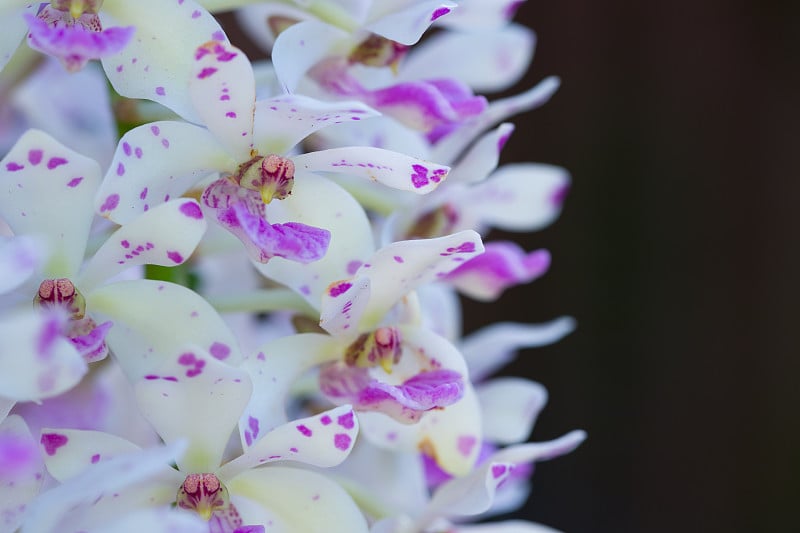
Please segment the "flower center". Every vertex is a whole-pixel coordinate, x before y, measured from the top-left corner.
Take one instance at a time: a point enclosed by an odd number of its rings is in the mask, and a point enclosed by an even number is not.
[[[422,238],[433,238],[438,237],[452,233],[456,222],[458,221],[458,213],[450,204],[446,203],[419,217],[409,229],[407,233],[407,238],[411,239]]]
[[[266,205],[274,199],[283,200],[291,194],[294,180],[295,167],[291,159],[282,157],[275,154],[264,156],[256,155],[248,161],[240,165],[236,172],[232,177],[237,184],[244,188],[260,192],[262,200]]]
[[[397,328],[387,327],[381,327],[370,333],[366,333],[359,336],[345,351],[345,363],[350,366],[365,368],[370,368],[380,365],[387,373],[391,373],[394,364],[398,363],[402,352],[401,335]]]
[[[66,278],[61,278],[57,279],[47,279],[42,281],[34,299],[34,305],[44,307],[61,307],[67,311],[71,319],[75,320],[79,320],[84,317],[86,308],[85,299],[70,280]]]
[[[215,513],[224,511],[233,506],[230,502],[227,488],[220,482],[216,475],[208,473],[188,474],[178,491],[176,502],[179,507],[197,512],[204,520],[209,521]]]
[[[395,73],[400,60],[404,57],[410,47],[376,34],[372,34],[352,50],[348,58],[349,63],[360,63],[367,66],[376,67],[381,67],[390,66]]]
[[[97,14],[102,6],[103,0],[50,0],[50,6],[60,11],[69,12],[73,19],[77,19],[84,14]]]

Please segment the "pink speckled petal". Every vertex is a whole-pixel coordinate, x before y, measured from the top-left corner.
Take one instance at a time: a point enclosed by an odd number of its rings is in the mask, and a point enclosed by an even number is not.
[[[464,262],[482,253],[484,249],[479,235],[473,231],[467,230],[445,237],[396,242],[379,250],[360,267],[353,278],[354,284],[364,277],[370,280],[371,292],[369,302],[362,315],[359,327],[367,329],[376,326],[383,318],[386,312],[405,295],[419,286],[429,282],[438,280]],[[327,317],[327,306],[336,305],[336,298],[329,288],[323,296],[322,303],[322,315]],[[321,325],[325,328],[327,322],[323,321]]]
[[[478,330],[462,339],[461,351],[470,369],[470,373],[475,381],[482,380],[514,359],[518,350],[525,348],[532,348],[555,343],[573,331],[577,325],[572,317],[562,317],[543,324],[524,324],[505,322],[499,322]]]
[[[219,471],[219,476],[229,479],[248,469],[264,464],[277,461],[293,461],[324,468],[337,466],[347,458],[355,442],[358,432],[358,421],[350,405],[344,405],[307,418],[293,420],[271,430],[262,435],[256,435],[255,440],[243,455],[224,465]]]
[[[68,19],[70,23],[65,24],[61,21],[55,26],[47,20],[26,13],[25,18],[29,26],[28,43],[31,48],[52,56],[58,58],[68,71],[75,71],[81,69],[90,59],[98,59],[112,56],[123,50],[133,36],[135,28],[131,26],[125,27],[109,27],[99,31],[95,31],[83,24],[83,19],[91,19],[97,15],[84,15],[73,24],[69,13],[64,13],[64,17]],[[44,9],[51,12],[62,13],[47,5]]]
[[[100,15],[104,26],[133,26],[137,29],[134,37],[121,53],[102,60],[104,69],[115,90],[123,96],[153,100],[171,109],[186,120],[198,123],[203,122],[190,100],[188,83],[194,63],[193,57],[197,47],[210,40],[228,41],[222,29],[212,15],[193,0],[165,2],[161,0],[139,0],[132,2],[112,0],[104,2]]]
[[[0,237],[0,294],[7,293],[23,283],[43,266],[46,255],[46,248],[41,239],[25,236],[7,239]]]
[[[16,531],[20,525],[28,504],[38,493],[44,480],[45,468],[35,440],[21,416],[11,415],[0,422],[0,531]]]
[[[105,358],[108,354],[108,348],[105,342],[105,337],[112,326],[112,322],[108,321],[95,327],[85,335],[72,336],[68,336],[68,339],[86,362],[91,363],[99,361]],[[89,317],[89,323],[92,323]]]
[[[314,20],[308,20],[293,25],[280,33],[274,44],[271,57],[279,80],[287,93],[293,93],[300,81],[311,67],[332,53],[339,45],[348,43],[350,38],[346,32],[331,25]]]
[[[69,277],[75,274],[82,261],[93,215],[93,197],[100,182],[100,167],[96,162],[69,149],[39,130],[28,130],[0,162],[0,217],[4,218],[16,235],[36,235],[42,237],[49,253],[45,274],[50,277]]]
[[[296,166],[312,172],[331,172],[363,177],[396,189],[423,194],[429,193],[445,180],[449,171],[449,167],[429,162],[388,150],[370,147],[346,147],[306,153],[292,158]]]
[[[319,378],[321,392],[335,404],[351,403],[358,412],[370,411],[382,413],[401,423],[416,423],[426,411],[445,407],[458,401],[463,396],[464,384],[463,377],[457,372],[446,369],[433,370],[417,374],[397,385],[393,385],[371,377],[367,369],[348,366],[342,363],[333,363],[322,367]]]
[[[253,70],[248,59],[241,50],[227,43],[216,41],[210,41],[198,47],[194,53],[194,63],[189,80],[190,97],[201,119],[215,137],[238,162],[247,161],[251,156],[255,107],[255,84]]]
[[[258,101],[256,105],[255,146],[261,154],[284,154],[312,133],[337,124],[358,123],[362,120],[379,115],[379,113],[361,102],[355,101],[325,102],[297,94],[292,94]]]
[[[57,395],[75,386],[87,371],[86,363],[74,347],[62,334],[66,318],[59,314],[39,312],[32,310],[20,311],[14,314],[0,317],[0,389],[0,396],[20,401],[33,401]]]
[[[551,459],[572,451],[587,437],[585,432],[577,430],[551,441],[525,444],[508,447],[494,454],[471,473],[463,477],[454,479],[441,485],[433,495],[425,514],[433,516],[470,516],[484,512],[492,505],[498,485],[509,476],[515,465]]]
[[[500,444],[513,444],[525,441],[528,437],[534,425],[538,415],[545,405],[548,397],[546,389],[541,385],[526,379],[515,377],[500,377],[475,386],[482,410],[484,438],[488,441]]]
[[[162,121],[143,125],[129,131],[120,140],[113,159],[95,199],[95,207],[98,213],[120,224],[128,223],[142,213],[170,199],[180,197],[193,185],[211,173],[235,170],[237,163],[207,129],[189,124],[170,121]]]
[[[367,523],[362,513],[345,490],[331,479],[317,472],[296,468],[270,466],[266,468],[248,470],[229,480],[227,485],[231,493],[250,501],[255,505],[241,506],[239,510],[245,523],[269,523],[275,531],[296,533],[316,531],[331,533],[368,533]]]
[[[376,33],[394,41],[407,45],[415,44],[432,23],[448,14],[456,8],[456,4],[451,2],[443,2],[439,0],[430,0],[421,2],[407,2],[404,8],[378,17],[378,10],[383,9],[380,2],[373,3],[373,10],[370,14],[375,21],[365,26],[366,30]],[[397,4],[391,2],[392,6]]]
[[[320,326],[333,335],[342,336],[357,332],[360,320],[370,301],[371,283],[369,277],[352,281],[344,280],[332,283],[326,290],[327,297],[323,300],[320,316]]]
[[[480,137],[452,170],[449,176],[450,183],[473,183],[485,180],[496,168],[499,161],[500,153],[508,139],[514,130],[514,125],[510,123],[506,123]]]
[[[443,279],[452,284],[463,294],[480,301],[492,301],[498,299],[507,288],[533,281],[547,272],[551,260],[549,252],[545,250],[539,250],[527,253],[515,243],[510,241],[494,241],[485,244],[485,252],[463,263]]]
[[[297,172],[293,193],[286,199],[279,202],[273,201],[269,206],[270,221],[274,223],[296,222],[329,230],[332,235],[325,256],[318,261],[303,265],[280,258],[274,258],[265,265],[256,265],[257,269],[270,278],[286,285],[297,292],[315,308],[320,307],[320,298],[330,283],[349,277],[353,274],[352,266],[361,264],[374,250],[370,224],[363,209],[349,193],[328,179],[313,174]]]
[[[23,14],[27,13],[33,15],[38,11],[40,3],[36,2],[21,2],[4,2],[0,7],[0,71],[7,64],[21,43],[28,29],[23,18]]]
[[[99,431],[67,429],[43,428],[40,435],[39,444],[48,472],[57,480],[62,483],[80,473],[91,465],[139,450],[138,446],[123,438]]]
[[[186,198],[177,198],[146,212],[112,234],[89,261],[78,279],[82,288],[90,290],[104,281],[133,266],[149,264],[165,266],[176,266],[188,260],[205,232],[207,224],[199,205],[195,200]]]
[[[533,55],[536,35],[529,29],[519,25],[511,25],[501,30],[470,32],[441,32],[415,47],[403,62],[402,75],[405,80],[425,79],[435,72],[437,76],[458,79],[477,92],[483,93],[504,90],[518,82],[528,69]],[[471,61],[463,61],[463,57],[469,57]],[[460,7],[454,13],[462,11]]]
[[[88,307],[97,318],[113,320],[115,326],[110,330],[106,340],[129,379],[134,382],[152,373],[168,359],[179,356],[186,342],[191,342],[203,348],[216,358],[237,366],[241,362],[242,356],[234,336],[220,316],[206,300],[193,291],[176,284],[151,280],[132,280],[105,285],[85,295]]]
[[[252,383],[246,372],[216,359],[206,351],[191,345],[186,345],[177,356],[168,357],[163,366],[139,380],[135,385],[135,393],[141,411],[166,443],[188,440],[187,453],[176,462],[182,472],[214,472],[220,464],[225,447],[252,392]]]
[[[501,166],[488,180],[472,188],[463,200],[470,204],[469,216],[479,221],[482,227],[490,226],[513,231],[534,231],[549,225],[560,213],[571,182],[569,173],[563,168],[549,165],[530,163],[520,163]]]

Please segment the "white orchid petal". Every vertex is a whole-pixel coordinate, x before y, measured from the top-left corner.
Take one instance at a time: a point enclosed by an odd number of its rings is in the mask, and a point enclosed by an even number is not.
[[[369,222],[363,209],[353,197],[338,185],[327,179],[313,174],[306,173],[296,176],[293,192],[287,199],[269,205],[270,222],[297,222],[331,231],[331,237],[326,254],[322,259],[303,265],[277,257],[272,259],[266,265],[256,265],[257,269],[269,278],[284,284],[297,292],[315,308],[319,308],[321,295],[330,283],[352,276],[361,264],[374,250],[373,238]]]
[[[287,422],[286,404],[292,384],[309,369],[328,361],[340,359],[342,355],[341,347],[330,336],[313,333],[308,333],[282,337],[267,343],[261,347],[256,356],[246,359],[241,366],[251,377],[254,387],[253,395],[240,420],[240,434],[245,448],[251,445],[258,437]]]
[[[441,17],[448,15],[457,5],[453,3],[436,0],[430,0],[421,2],[407,3],[408,7],[380,17],[372,23],[365,26],[365,29],[402,44],[411,45],[415,44],[432,23]]]
[[[366,147],[345,147],[307,153],[294,157],[293,160],[296,166],[314,172],[330,172],[362,176],[390,187],[419,194],[425,194],[435,189],[448,176],[449,167],[429,162],[380,148]]]
[[[499,31],[451,32],[439,33],[414,48],[403,63],[402,72],[403,79],[412,80],[430,78],[433,74],[438,78],[451,78],[460,80],[477,92],[485,93],[507,89],[520,80],[527,70],[533,55],[535,43],[535,34],[529,29],[519,25],[511,25]],[[463,61],[466,56],[470,61]],[[460,7],[454,13],[461,11]]]
[[[255,136],[254,145],[263,156],[271,153],[284,154],[312,133],[334,125],[355,122],[380,115],[377,111],[358,101],[326,102],[297,94],[295,95],[285,95],[256,102]]]
[[[79,278],[79,285],[86,287],[93,287],[132,266],[149,264],[165,266],[176,266],[188,260],[205,232],[207,224],[199,205],[195,200],[183,198],[174,200],[150,210],[114,232],[89,261]]]
[[[255,505],[236,504],[245,523],[271,523],[270,530],[282,533],[306,533],[312,531],[324,531],[328,533],[367,533],[368,529],[365,518],[350,497],[340,486],[321,474],[301,469],[272,466],[246,471],[229,481],[227,486],[234,497],[247,499]]]
[[[232,45],[217,41],[211,41],[197,48],[194,57],[195,62],[189,81],[190,96],[196,110],[204,123],[216,138],[237,161],[244,162],[251,157],[250,151],[253,145],[253,133],[255,106],[255,84],[253,70],[248,59],[242,51]]]
[[[21,416],[11,415],[0,423],[0,530],[12,532],[17,530],[21,522],[28,503],[38,494],[44,479],[45,469],[35,440]]]
[[[235,169],[236,163],[208,130],[195,125],[171,121],[162,121],[143,125],[128,131],[120,141],[109,169],[97,194],[95,205],[98,213],[120,224],[126,223],[147,210],[169,200],[180,196],[204,177],[214,172]]]
[[[222,466],[218,473],[220,477],[230,479],[247,469],[277,461],[294,461],[318,467],[327,468],[339,465],[347,458],[355,442],[358,432],[358,422],[351,406],[341,406],[311,417],[295,420],[270,430],[262,436],[257,434],[252,438],[256,439],[243,455]],[[258,433],[258,425],[249,428]]]
[[[497,166],[501,150],[514,130],[514,125],[510,123],[504,123],[497,128],[482,136],[469,150],[459,162],[451,171],[448,178],[451,183],[473,183],[485,180]]]
[[[84,471],[90,465],[139,450],[138,446],[123,438],[99,431],[83,430],[42,428],[40,442],[42,452],[48,472],[57,480],[62,483]]]
[[[187,346],[180,355],[169,357],[164,365],[135,384],[135,393],[141,412],[148,420],[166,443],[188,440],[188,451],[176,462],[182,472],[213,472],[219,466],[226,445],[252,392],[252,383],[246,372],[216,359],[206,351],[193,346]]]
[[[28,29],[23,17],[25,13],[35,14],[39,7],[39,3],[33,3],[22,0],[14,1],[10,1],[4,2],[0,9],[0,21],[2,21],[0,28],[0,70],[2,70],[12,57],[16,51],[26,34]]]
[[[335,51],[342,53],[349,53],[350,40],[348,34],[339,28],[314,20],[308,20],[293,25],[280,33],[274,44],[271,57],[278,77],[286,92],[291,93],[295,91],[299,82],[311,67]]]
[[[165,359],[178,356],[187,342],[199,346],[217,359],[237,366],[241,361],[242,356],[235,338],[220,316],[206,300],[196,293],[180,285],[152,280],[132,280],[105,285],[86,295],[87,305],[94,314],[113,321],[115,326],[110,330],[106,340],[129,379],[134,382],[153,372],[162,365]]]
[[[57,395],[75,386],[87,371],[87,365],[67,338],[61,334],[66,318],[59,314],[38,312],[31,310],[18,312],[13,315],[0,318],[0,396],[19,401],[33,401]]]
[[[396,242],[381,249],[359,268],[351,284],[355,287],[359,287],[359,280],[365,278],[370,280],[370,298],[361,318],[361,327],[372,327],[381,320],[387,311],[405,295],[419,286],[439,279],[465,261],[483,252],[483,245],[478,234],[469,230],[451,235],[434,239],[424,239]],[[338,307],[337,298],[348,297],[350,286],[345,290],[338,284],[334,284],[323,294],[322,307],[322,316],[336,316],[329,313],[329,306]],[[327,321],[320,323],[325,328]]]
[[[114,521],[92,530],[92,533],[140,533],[144,531],[151,533],[208,533],[209,525],[196,513],[169,506],[164,506],[155,508],[136,510],[122,516],[117,516]]]
[[[196,48],[209,40],[228,41],[216,19],[193,0],[166,3],[161,0],[139,0],[132,2],[125,0],[106,0],[99,15],[105,26],[119,25],[136,27],[136,31],[130,42],[119,54],[103,59],[103,67],[115,90],[123,96],[153,100],[169,108],[185,119],[194,122],[200,122],[200,118],[190,100],[188,83],[193,65],[193,59]]]
[[[494,522],[485,524],[471,525],[462,525],[457,528],[458,533],[559,533],[559,531],[544,525],[520,520],[510,520],[508,521]]]
[[[21,285],[43,266],[46,256],[46,245],[42,239],[26,236],[21,236],[5,240],[0,236],[0,294],[6,293]]]
[[[514,17],[518,8],[526,0],[495,0],[491,1],[477,0],[460,0],[458,9],[449,16],[441,19],[441,25],[449,29],[453,28],[461,30],[473,30],[503,27]]]
[[[577,325],[572,317],[562,317],[543,324],[525,324],[505,322],[496,323],[481,329],[464,338],[461,344],[461,351],[468,365],[473,379],[478,381],[493,373],[515,358],[517,350],[525,348],[532,348],[555,343],[573,331]]]
[[[476,390],[482,411],[484,439],[491,442],[502,444],[513,444],[521,442],[527,439],[535,423],[537,416],[545,405],[548,397],[546,389],[542,385],[523,378],[513,377],[504,377],[491,380],[477,386]]]
[[[93,197],[100,182],[100,167],[96,162],[67,148],[48,135],[38,130],[28,130],[19,140],[0,163],[0,181],[3,185],[0,194],[0,215],[5,219],[16,235],[35,235],[45,237],[50,256],[46,269],[47,275],[54,277],[69,277],[77,271],[82,260],[93,215]]]

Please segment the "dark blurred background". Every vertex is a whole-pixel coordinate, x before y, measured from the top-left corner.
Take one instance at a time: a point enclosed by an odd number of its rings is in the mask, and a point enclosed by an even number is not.
[[[553,73],[562,77],[562,87],[550,103],[515,120],[519,126],[504,152],[505,160],[533,160],[566,166],[573,175],[573,187],[560,221],[525,241],[528,248],[546,247],[554,254],[551,272],[528,287],[507,293],[491,310],[491,319],[543,320],[570,313],[579,320],[578,331],[555,346],[525,351],[510,370],[528,375],[547,386],[551,398],[534,431],[534,440],[549,439],[575,427],[587,429],[590,439],[574,454],[537,466],[532,497],[521,516],[571,532],[800,531],[800,459],[798,313],[800,258],[795,205],[800,197],[797,150],[800,140],[800,2],[722,1],[637,2],[584,0],[530,0],[521,6],[516,19],[537,31],[539,39],[533,66],[520,90]]]
[[[800,405],[797,320],[800,295],[800,243],[793,208],[800,195],[796,149],[800,144],[800,2],[730,1],[627,2],[620,0],[527,0],[516,19],[535,30],[540,38],[529,76],[508,93],[520,92],[553,73],[562,78],[562,88],[546,106],[513,119],[518,126],[503,153],[503,161],[536,161],[561,165],[572,171],[573,187],[562,216],[553,226],[522,240],[528,249],[546,247],[554,254],[550,273],[528,286],[508,292],[495,305],[469,304],[468,329],[499,320],[537,322],[568,314],[578,318],[578,331],[554,346],[524,351],[506,373],[527,375],[548,387],[551,398],[534,431],[533,440],[548,440],[577,427],[587,430],[590,438],[575,453],[537,466],[531,501],[516,515],[570,532],[800,532],[800,424],[794,410]]]

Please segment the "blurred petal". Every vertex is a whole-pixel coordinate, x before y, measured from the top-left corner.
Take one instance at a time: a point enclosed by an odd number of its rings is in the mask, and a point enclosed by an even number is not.
[[[25,236],[6,239],[0,238],[0,294],[9,292],[23,283],[42,267],[46,256],[46,248],[41,239]]]
[[[2,70],[14,54],[22,41],[28,29],[23,18],[24,13],[34,14],[38,11],[39,3],[30,3],[23,0],[15,2],[4,2],[0,7],[0,70]]]
[[[16,235],[35,235],[44,237],[50,254],[45,274],[51,277],[69,277],[77,271],[82,261],[93,215],[93,197],[100,182],[100,168],[96,162],[65,147],[43,132],[29,129],[0,163],[0,215],[5,219]]]
[[[178,508],[173,509],[169,505],[156,508],[136,510],[118,517],[114,521],[103,526],[92,530],[92,533],[140,533],[145,531],[149,533],[208,533],[209,529],[208,523],[204,521],[197,513],[182,510]]]
[[[11,532],[16,531],[20,524],[29,502],[38,494],[44,478],[45,469],[35,440],[28,429],[22,417],[12,414],[0,423],[0,530]]]
[[[208,130],[194,125],[170,121],[163,121],[143,125],[129,131],[121,139],[111,164],[96,197],[95,206],[98,213],[120,224],[125,224],[150,208],[182,195],[193,185],[211,173],[235,169],[236,163]]]
[[[380,17],[372,23],[365,26],[365,29],[394,41],[407,45],[415,44],[434,21],[450,13],[452,9],[456,7],[454,3],[437,0],[431,0],[420,2],[407,2],[408,7]],[[381,7],[378,1],[377,8]]]
[[[305,533],[313,531],[324,531],[328,533],[366,533],[368,529],[365,518],[347,493],[337,484],[318,473],[301,469],[272,466],[266,468],[249,470],[228,481],[229,491],[238,498],[245,498],[256,505],[243,505],[234,499],[245,523],[270,523],[273,531],[284,533]]]
[[[57,480],[62,483],[72,477],[81,473],[90,465],[139,450],[139,447],[123,438],[99,431],[42,428],[40,440],[41,450],[49,473]]]
[[[460,525],[457,530],[458,533],[553,533],[559,533],[559,531],[543,525],[519,520],[511,520],[507,521],[495,522],[485,524],[471,525]]]
[[[494,130],[482,136],[467,152],[453,168],[449,177],[450,183],[473,183],[485,180],[497,166],[501,151],[514,129],[514,125],[510,123],[504,123]]]
[[[175,266],[188,260],[205,232],[207,225],[199,205],[194,200],[182,198],[161,205],[141,215],[112,234],[89,261],[79,278],[79,285],[90,289],[132,266],[149,264],[165,266]]]
[[[134,280],[115,283],[103,286],[86,295],[87,305],[95,315],[113,320],[114,325],[107,337],[107,342],[129,379],[134,382],[156,371],[168,359],[173,359],[183,353],[186,342],[199,346],[217,359],[237,366],[241,361],[242,357],[235,339],[224,321],[208,302],[198,294],[180,285],[152,280]]]
[[[252,391],[252,384],[246,372],[219,361],[203,350],[188,346],[179,356],[168,358],[164,365],[154,373],[145,376],[135,384],[135,392],[140,409],[166,443],[188,440],[188,448],[184,456],[176,461],[181,472],[214,472],[219,465],[225,448],[244,408],[250,399]]]
[[[279,34],[272,49],[272,60],[278,77],[286,93],[294,92],[299,82],[310,68],[318,62],[326,57],[342,42],[347,42],[348,34],[340,29],[330,25],[314,20],[308,20],[293,25]]]
[[[539,384],[526,379],[514,377],[500,377],[477,386],[476,390],[482,411],[484,440],[500,444],[512,444],[524,441],[528,438],[539,413],[546,403],[548,397],[546,389]]]

